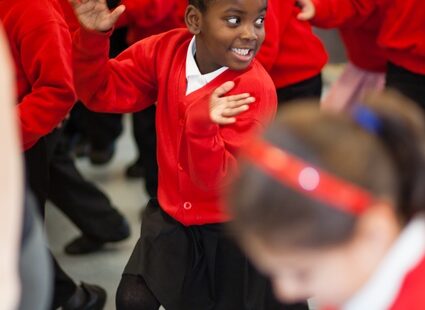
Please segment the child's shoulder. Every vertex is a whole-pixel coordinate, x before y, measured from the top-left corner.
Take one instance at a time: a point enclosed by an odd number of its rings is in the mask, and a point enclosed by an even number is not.
[[[180,48],[188,44],[193,36],[186,28],[177,28],[158,34],[157,34],[144,38],[132,45],[132,47],[137,49],[140,48],[145,49],[147,48],[156,53],[161,57],[168,57],[174,53]]]

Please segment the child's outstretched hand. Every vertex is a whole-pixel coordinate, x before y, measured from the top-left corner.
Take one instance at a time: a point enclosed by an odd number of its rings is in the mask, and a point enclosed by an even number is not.
[[[236,116],[249,109],[249,104],[255,101],[255,98],[246,93],[235,95],[227,96],[223,96],[228,92],[235,86],[235,82],[229,81],[216,88],[210,98],[210,117],[213,122],[217,124],[222,125],[230,124],[236,122]]]
[[[306,21],[311,19],[315,16],[316,12],[315,6],[312,0],[297,0],[297,5],[301,8],[301,12],[297,15],[297,18],[300,20]]]
[[[108,7],[105,0],[69,0],[81,25],[87,29],[101,32],[110,30],[113,26],[119,17],[125,10],[125,5],[120,5],[111,12]]]

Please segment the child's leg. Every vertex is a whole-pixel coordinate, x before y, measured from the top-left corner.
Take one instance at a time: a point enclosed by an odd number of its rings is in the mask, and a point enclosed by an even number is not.
[[[279,105],[284,104],[288,102],[293,100],[297,100],[309,98],[313,98],[320,99],[323,85],[322,81],[322,77],[320,73],[318,75],[290,85],[277,89],[277,93]]]
[[[144,280],[141,276],[134,275],[124,274],[121,280],[117,290],[116,297],[116,310],[159,310],[160,304],[149,288]]]
[[[425,84],[425,75],[418,74],[410,71],[404,68],[391,63],[389,63],[387,68],[386,87],[395,89],[419,104],[419,106],[425,111],[425,88],[423,87]]]

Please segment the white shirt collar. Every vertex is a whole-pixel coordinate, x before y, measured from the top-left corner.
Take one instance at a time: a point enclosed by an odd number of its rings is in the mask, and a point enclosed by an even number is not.
[[[187,85],[186,96],[193,92],[201,88],[210,82],[217,77],[226,70],[229,68],[227,67],[222,67],[210,73],[202,75],[196,63],[194,56],[196,52],[195,35],[189,44],[186,61],[186,75]]]
[[[389,309],[394,302],[400,290],[406,275],[410,271],[418,264],[425,254],[425,215],[420,215],[415,218],[407,225],[386,256],[381,263],[379,268],[370,279],[357,294],[342,307],[343,310],[360,310],[369,309],[380,310]]]

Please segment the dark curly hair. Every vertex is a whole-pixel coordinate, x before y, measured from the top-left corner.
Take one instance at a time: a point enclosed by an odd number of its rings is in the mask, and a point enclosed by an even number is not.
[[[192,5],[197,8],[202,12],[205,12],[208,7],[214,0],[189,0],[189,5]]]

